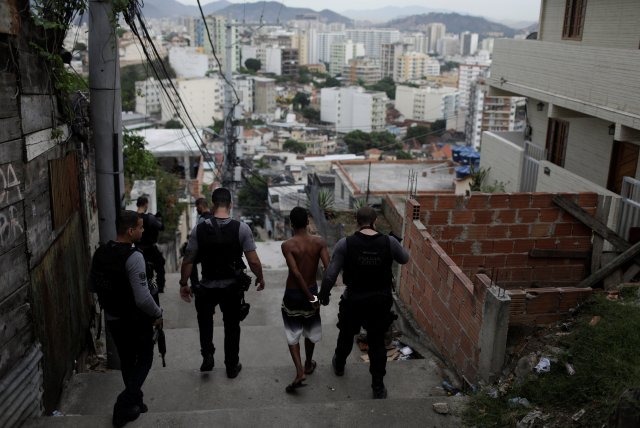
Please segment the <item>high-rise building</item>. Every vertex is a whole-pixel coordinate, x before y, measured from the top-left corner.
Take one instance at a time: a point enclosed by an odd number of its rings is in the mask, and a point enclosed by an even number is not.
[[[330,63],[331,58],[331,45],[341,42],[345,40],[345,32],[324,32],[322,33],[318,33],[318,62]]]
[[[336,88],[322,88],[321,93],[321,120],[325,122],[334,123],[337,132],[346,133],[356,130],[367,132],[376,132],[383,131],[385,127],[385,118],[387,97],[384,92],[367,91],[360,87],[340,87]]]
[[[349,84],[358,84],[371,85],[381,80],[381,74],[379,62],[368,58],[356,58],[350,60],[348,64],[344,66],[342,76],[348,79]]]
[[[396,82],[404,82],[421,79],[427,76],[436,76],[440,74],[440,65],[438,61],[425,54],[416,52],[410,52],[402,54],[396,58],[394,66],[393,80]]]
[[[253,97],[254,103],[254,114],[271,115],[276,111],[276,102],[275,79],[253,76],[254,84],[254,93]]]
[[[240,45],[238,35],[237,26],[231,24],[230,28],[231,40],[227,41],[226,25],[228,21],[224,16],[209,15],[205,18],[211,39],[210,42],[206,27],[201,21],[196,27],[196,46],[202,46],[206,54],[215,54],[222,65],[223,71],[225,66],[226,47],[228,43],[232,43],[233,58],[231,60],[232,70],[237,71],[240,64]]]
[[[454,114],[457,102],[457,92],[456,88],[448,87],[442,87],[436,88],[427,86],[418,88],[400,85],[396,86],[396,99],[395,107],[399,111],[408,119],[419,121],[433,122],[437,120],[445,119]]]
[[[441,56],[449,56],[458,55],[460,50],[460,41],[458,35],[446,35],[438,40],[436,49],[438,54]]]
[[[477,52],[478,48],[478,33],[472,33],[467,31],[460,34],[460,54],[464,56],[472,56]]]
[[[163,122],[181,117],[185,114],[190,117],[196,127],[206,127],[211,125],[215,120],[219,120],[223,118],[223,86],[224,82],[219,75],[215,75],[206,78],[186,79],[177,79],[174,84],[180,97],[183,101],[183,104],[176,98],[170,101],[165,97],[161,98],[162,108],[162,113],[161,117]],[[176,113],[176,106],[180,110]]]
[[[409,44],[401,42],[395,42],[393,43],[383,43],[381,46],[380,56],[382,77],[393,77],[397,58],[409,51],[411,47]]]
[[[430,23],[425,26],[425,32],[428,38],[429,43],[428,50],[429,53],[436,52],[438,49],[438,44],[441,39],[445,37],[446,32],[446,28],[445,24],[441,23]]]
[[[344,42],[334,43],[331,47],[330,51],[329,74],[335,76],[343,72],[343,67],[348,64],[349,60],[355,58],[362,57],[366,54],[362,43],[353,43],[350,39]]]
[[[372,58],[380,58],[382,44],[388,44],[400,41],[400,30],[382,29],[351,29],[345,31],[346,37],[356,43],[363,43],[365,50],[365,56]]]
[[[489,71],[488,65],[478,64],[460,64],[458,71],[459,75],[458,80],[458,90],[460,93],[460,107],[466,111],[469,102],[469,98],[471,91],[471,84],[479,77],[486,77]]]

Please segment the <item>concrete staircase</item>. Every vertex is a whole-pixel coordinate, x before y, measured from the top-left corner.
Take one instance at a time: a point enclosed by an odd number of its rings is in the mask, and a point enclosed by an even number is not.
[[[456,427],[462,425],[458,417],[438,415],[431,409],[434,402],[448,402],[454,408],[460,408],[460,401],[455,397],[445,397],[439,387],[441,380],[432,355],[422,359],[388,362],[385,383],[390,394],[387,400],[372,400],[368,365],[360,361],[360,352],[355,346],[343,377],[336,377],[330,366],[337,335],[337,305],[342,286],[333,291],[331,305],[322,308],[323,339],[316,347],[314,358],[318,364],[316,371],[307,377],[307,386],[292,394],[284,393],[285,386],[293,380],[295,373],[283,332],[280,305],[287,272],[281,269],[265,270],[267,288],[261,292],[250,290],[246,297],[251,305],[251,313],[242,324],[240,360],[244,368],[236,379],[227,379],[223,362],[223,332],[220,312],[215,315],[214,336],[216,366],[211,373],[201,373],[197,323],[194,305],[182,302],[178,295],[178,274],[168,274],[167,290],[160,298],[165,310],[165,327],[168,351],[166,358],[167,367],[162,367],[160,358],[155,358],[152,370],[143,388],[149,411],[127,425],[131,427],[180,427],[243,426],[314,427],[349,426]],[[27,427],[110,427],[114,400],[123,387],[119,371],[81,373],[73,376],[65,389],[59,409],[65,416],[39,418],[28,423]]]

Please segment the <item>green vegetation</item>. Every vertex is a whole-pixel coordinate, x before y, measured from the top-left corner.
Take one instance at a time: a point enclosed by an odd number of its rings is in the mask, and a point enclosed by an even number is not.
[[[401,149],[402,145],[396,139],[394,135],[385,131],[383,132],[375,132],[367,133],[359,130],[355,130],[345,135],[343,139],[350,153],[360,154],[369,149],[375,148],[387,150],[394,150]]]
[[[287,139],[283,144],[283,150],[285,151],[289,151],[295,153],[303,154],[306,153],[306,145],[293,139]]]
[[[253,58],[250,58],[246,60],[244,64],[246,68],[247,69],[254,74],[258,72],[260,70],[261,66],[261,61],[257,59]]]
[[[156,180],[156,192],[158,211],[162,214],[165,229],[160,235],[160,241],[174,239],[180,216],[184,208],[182,203],[178,203],[178,196],[182,189],[178,177],[162,169],[153,156],[145,147],[146,143],[143,137],[125,131],[123,135],[123,150],[125,185],[126,189],[131,189],[134,181],[147,179]]]
[[[406,140],[413,139],[418,142],[422,144],[427,143],[427,139],[430,134],[432,130],[431,127],[421,126],[417,126],[409,127],[407,131]]]
[[[402,150],[397,150],[395,154],[397,159],[400,160],[411,160],[415,158],[409,153]]]
[[[168,129],[182,129],[183,127],[183,123],[178,120],[171,119],[165,123],[165,128]]]
[[[394,100],[395,96],[396,85],[391,77],[385,77],[376,83],[372,85],[366,86],[366,89],[374,91],[380,91],[385,92],[389,99]]]
[[[244,215],[250,216],[263,214],[267,207],[268,189],[267,181],[262,176],[250,176],[244,183],[238,193],[238,206],[242,208]]]
[[[470,183],[470,191],[474,191],[486,193],[505,193],[505,189],[506,183],[496,181],[495,179],[493,184],[489,184],[485,183],[489,172],[491,168],[490,167],[486,169],[482,168],[474,169],[472,164],[470,174],[472,179]]]
[[[309,96],[306,94],[301,92],[297,92],[294,97],[292,101],[294,110],[296,111],[300,111],[309,106],[310,102]]]
[[[578,310],[569,334],[560,336],[547,333],[547,337],[555,337],[553,345],[564,350],[556,363],[552,363],[550,372],[542,375],[532,374],[521,383],[497,398],[493,398],[482,392],[474,396],[464,415],[465,424],[479,427],[492,427],[515,426],[531,409],[509,407],[508,398],[524,397],[534,406],[552,416],[544,426],[555,427],[572,426],[571,415],[584,408],[585,414],[580,421],[580,426],[602,427],[607,426],[609,417],[613,412],[621,394],[625,389],[638,387],[640,383],[640,337],[640,310],[635,289],[631,297],[620,302],[607,300],[603,295],[596,295]],[[575,369],[575,375],[569,377],[564,366],[570,360]],[[588,324],[594,315],[602,319],[595,325]]]
[[[442,72],[447,72],[458,68],[460,64],[458,62],[448,61],[443,65],[441,65],[440,70]]]

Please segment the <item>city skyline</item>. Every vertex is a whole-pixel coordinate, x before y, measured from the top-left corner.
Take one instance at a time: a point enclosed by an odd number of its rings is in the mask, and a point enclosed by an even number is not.
[[[280,0],[278,1],[288,7],[308,8],[318,11],[325,9],[329,9],[339,13],[351,10],[370,10],[393,6],[394,7],[423,7],[431,9],[442,10],[478,16],[489,17],[496,19],[532,21],[537,21],[540,7],[540,0],[522,0],[515,2],[511,0],[431,0],[425,3],[415,0],[352,0],[345,8],[345,2],[338,0],[324,0],[320,2],[311,2],[307,0]],[[184,4],[196,6],[197,0],[177,0]],[[229,3],[245,3],[247,1],[233,0]],[[202,5],[211,2],[201,1]]]

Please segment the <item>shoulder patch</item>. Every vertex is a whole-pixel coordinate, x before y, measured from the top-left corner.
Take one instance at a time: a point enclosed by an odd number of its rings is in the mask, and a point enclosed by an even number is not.
[[[144,272],[140,272],[138,275],[138,277],[141,281],[145,281],[146,279],[146,273]]]

